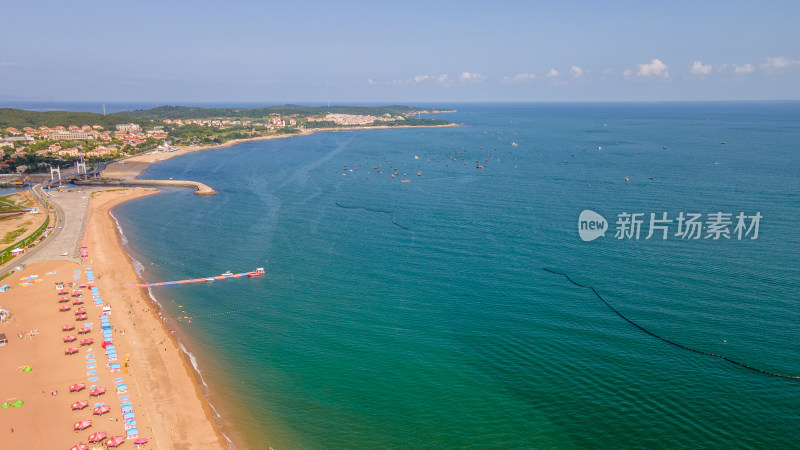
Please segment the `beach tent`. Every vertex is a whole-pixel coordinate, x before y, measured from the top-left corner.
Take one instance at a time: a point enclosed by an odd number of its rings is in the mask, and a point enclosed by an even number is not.
[[[90,404],[86,401],[82,400],[77,402],[76,402],[71,405],[72,410],[81,410]]]
[[[88,437],[88,441],[94,443],[99,442],[106,438],[108,433],[104,432],[98,432],[93,434]]]
[[[105,442],[106,447],[116,447],[124,443],[125,439],[124,437],[120,436],[115,436]]]
[[[89,420],[83,420],[74,424],[74,430],[83,430],[91,426],[93,421]]]

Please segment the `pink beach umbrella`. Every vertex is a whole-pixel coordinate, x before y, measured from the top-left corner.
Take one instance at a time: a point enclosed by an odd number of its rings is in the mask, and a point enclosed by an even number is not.
[[[63,342],[71,342],[76,340],[77,339],[76,336],[72,335],[69,335],[63,338]]]
[[[81,307],[75,311],[75,314],[85,314],[86,312],[85,308]]]
[[[90,345],[95,341],[91,338],[87,338],[80,341],[81,346],[82,345]]]
[[[81,410],[87,406],[89,405],[88,401],[81,400],[81,401],[76,402],[71,405],[72,410]]]
[[[91,426],[93,421],[89,420],[83,420],[74,424],[74,430],[83,430]]]
[[[77,392],[84,389],[85,388],[85,384],[83,383],[78,383],[71,385],[69,388],[70,392]]]
[[[110,411],[110,406],[108,405],[102,405],[94,409],[93,414],[96,415],[102,415]]]
[[[75,329],[75,326],[71,324],[67,324],[62,327],[62,331],[70,331]]]
[[[94,443],[99,442],[101,441],[107,437],[107,433],[105,432],[96,432],[88,437],[88,441]]]
[[[60,297],[62,298],[59,298],[58,302],[60,303],[64,303],[69,301],[69,298],[65,297]]]
[[[70,449],[71,450],[89,450],[90,448],[88,445],[80,443],[81,444],[77,444]]]
[[[125,439],[124,437],[120,436],[115,436],[105,442],[106,447],[116,447],[124,443]]]
[[[87,319],[87,315],[85,314],[78,314],[75,320],[80,321],[88,320]]]
[[[59,307],[59,311],[63,312],[71,309],[71,306],[67,305],[63,305]]]
[[[75,305],[80,305],[84,303],[83,299],[82,298],[78,298],[72,302],[74,306]]]
[[[57,291],[57,294],[62,295],[68,294],[68,291],[65,289],[61,289]]]
[[[134,441],[134,444],[138,445],[142,445],[147,443],[148,441],[148,439],[144,438],[139,438]]]
[[[65,350],[65,354],[70,355],[71,355],[79,351],[79,349],[78,348],[70,347]]]
[[[104,394],[106,391],[106,389],[101,387],[98,387],[91,391],[90,394],[92,396],[98,396]]]
[[[90,332],[92,328],[84,327],[78,330],[79,335],[80,334],[86,334]]]

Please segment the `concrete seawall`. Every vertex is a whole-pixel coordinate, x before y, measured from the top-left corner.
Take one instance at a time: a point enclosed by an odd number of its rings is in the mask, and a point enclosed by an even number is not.
[[[213,195],[219,193],[207,185],[199,182],[183,180],[123,180],[101,179],[93,179],[89,180],[73,180],[76,185],[99,186],[153,186],[176,187],[187,187],[195,189],[195,195]]]

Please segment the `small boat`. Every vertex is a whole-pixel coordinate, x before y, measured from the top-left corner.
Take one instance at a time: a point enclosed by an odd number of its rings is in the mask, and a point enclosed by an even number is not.
[[[233,273],[229,270],[221,274],[221,276],[233,276]]]
[[[253,271],[247,273],[247,276],[250,278],[258,277],[266,273],[263,267],[260,267]]]

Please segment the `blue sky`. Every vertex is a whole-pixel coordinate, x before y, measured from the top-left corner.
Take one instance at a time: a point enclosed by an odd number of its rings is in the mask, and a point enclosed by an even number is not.
[[[379,1],[247,1],[207,2],[167,1],[163,2],[30,1],[5,3],[0,31],[0,101],[20,100],[196,102],[304,102],[603,101],[800,99],[800,2],[680,1],[409,1],[384,3]]]

